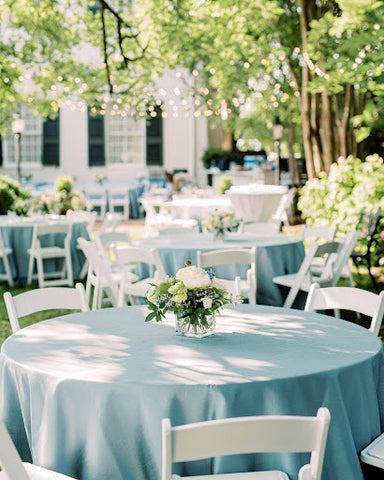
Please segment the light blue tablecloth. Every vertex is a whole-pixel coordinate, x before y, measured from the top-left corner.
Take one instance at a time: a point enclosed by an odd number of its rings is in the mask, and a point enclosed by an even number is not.
[[[381,432],[380,421],[384,419],[383,370],[383,345],[379,339],[363,328],[350,323],[325,316],[278,308],[243,305],[234,311],[226,310],[218,320],[218,332],[212,337],[193,339],[175,336],[173,320],[160,324],[144,322],[145,311],[139,307],[99,310],[43,322],[17,332],[4,343],[0,357],[0,417],[6,424],[23,458],[84,480],[158,480],[160,476],[161,454],[161,418],[169,417],[173,425],[236,416],[275,414],[315,415],[320,406],[328,407],[332,415],[322,480],[363,480],[357,453]],[[260,454],[218,459],[175,466],[175,473],[187,475],[223,471],[277,468],[284,470],[295,480],[300,465],[308,460],[308,454]]]
[[[267,237],[246,235],[232,236],[222,241],[215,241],[211,234],[201,234],[175,235],[171,234],[145,238],[138,241],[137,245],[149,248],[157,248],[164,267],[168,275],[175,275],[176,271],[185,266],[185,260],[190,259],[196,266],[197,262],[197,251],[201,249],[202,252],[225,248],[248,248],[255,246],[257,250],[256,258],[257,286],[257,303],[266,305],[279,306],[283,305],[286,292],[273,282],[273,277],[298,271],[305,255],[303,244],[299,238],[285,235],[278,235]],[[247,266],[239,265],[227,265],[213,268],[218,278],[234,279],[237,274],[242,278],[246,277]],[[141,276],[150,274],[149,270],[140,265],[138,273]]]
[[[26,283],[28,273],[29,257],[28,250],[31,246],[34,226],[37,222],[44,223],[44,220],[35,220],[32,218],[19,218],[12,220],[6,217],[0,218],[0,227],[5,247],[12,248],[13,252],[9,257],[10,265],[13,278],[16,283],[21,284]],[[77,248],[77,239],[80,237],[89,240],[89,236],[84,222],[73,221],[71,244],[71,254],[73,274],[74,278],[78,278],[85,260],[85,256],[81,250]],[[60,240],[60,235],[46,235],[42,243],[43,246],[49,246]],[[53,271],[60,267],[55,260],[49,260],[44,264],[46,271]],[[63,219],[68,222],[68,217]]]

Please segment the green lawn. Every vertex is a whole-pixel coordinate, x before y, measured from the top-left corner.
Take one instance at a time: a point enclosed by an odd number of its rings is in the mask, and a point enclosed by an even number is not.
[[[9,289],[8,285],[3,283],[4,284],[0,284],[0,345],[11,334],[11,330],[3,298],[3,293],[10,290],[13,295],[29,290],[37,287],[16,287]],[[20,323],[22,327],[35,323],[39,321],[59,316],[69,312],[65,310],[50,310],[48,311],[36,313],[22,319]],[[356,285],[359,288],[367,289],[373,291],[371,281],[366,270],[361,268],[359,274],[355,271],[353,272]],[[356,322],[366,327],[369,323],[369,319],[363,318],[357,320],[353,313],[349,312],[343,312],[341,317]],[[384,289],[384,273],[382,268],[380,276],[376,277],[380,282],[380,287]],[[339,285],[347,285],[346,280],[342,280]]]

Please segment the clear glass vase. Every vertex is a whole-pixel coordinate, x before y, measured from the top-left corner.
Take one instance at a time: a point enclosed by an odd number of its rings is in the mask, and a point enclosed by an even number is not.
[[[215,331],[216,327],[216,319],[215,314],[203,315],[197,317],[182,316],[182,314],[176,314],[176,333],[184,336],[197,338],[201,338],[212,335]]]

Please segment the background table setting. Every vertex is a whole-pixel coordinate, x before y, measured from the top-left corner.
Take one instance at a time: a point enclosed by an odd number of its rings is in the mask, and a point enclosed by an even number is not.
[[[240,185],[232,186],[226,193],[237,216],[245,221],[268,222],[276,211],[282,198],[288,191],[286,187],[278,185],[270,185],[250,184],[248,185]]]
[[[215,240],[212,234],[202,234],[191,233],[187,234],[173,234],[144,238],[136,242],[138,246],[157,249],[167,275],[174,275],[178,269],[184,266],[186,260],[191,260],[193,264],[197,265],[197,251],[199,250],[203,252],[213,250],[229,248],[245,248],[256,247],[257,303],[261,304],[278,306],[283,304],[284,294],[273,281],[273,277],[290,273],[294,273],[298,271],[305,255],[302,241],[297,237],[282,235],[269,236],[237,234],[229,235],[223,240]],[[220,278],[232,279],[237,275],[245,278],[247,267],[243,265],[225,265],[214,268],[216,275]],[[150,274],[144,266],[139,266],[137,274],[141,277]]]
[[[145,307],[112,308],[71,315],[39,323],[21,330],[5,341],[0,355],[1,385],[0,419],[4,420],[23,458],[83,480],[106,478],[110,480],[159,480],[161,460],[161,418],[169,417],[173,425],[236,416],[276,414],[314,415],[320,406],[327,406],[332,414],[322,480],[344,479],[363,480],[357,453],[379,433],[384,403],[380,383],[383,379],[383,346],[379,339],[360,326],[318,314],[273,307],[243,305],[225,310],[217,319],[217,333],[204,339],[193,339],[176,335],[174,319],[170,318],[161,323],[143,321],[147,312]],[[290,475],[296,475],[304,455],[257,454],[178,465],[175,473],[183,475],[269,468],[273,463]]]
[[[35,215],[30,217],[4,216],[0,216],[0,229],[5,247],[12,248],[13,252],[8,256],[9,260],[13,279],[17,283],[25,283],[27,279],[29,258],[28,250],[31,246],[34,226],[38,224],[45,224],[61,222],[72,222],[71,252],[72,266],[74,278],[78,278],[85,260],[84,254],[77,247],[77,239],[81,237],[89,240],[89,235],[85,223],[65,216],[53,215]],[[44,246],[55,245],[55,235],[51,235],[46,235],[42,242]]]

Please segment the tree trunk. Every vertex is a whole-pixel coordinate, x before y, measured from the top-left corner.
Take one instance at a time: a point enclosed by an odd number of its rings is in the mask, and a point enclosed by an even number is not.
[[[292,186],[300,186],[300,181],[297,161],[295,157],[293,148],[294,140],[294,130],[295,126],[293,121],[291,121],[288,126],[288,150],[289,154],[288,161],[289,170],[291,178],[291,182]]]
[[[236,150],[236,140],[235,140],[233,132],[229,130],[225,130],[224,133],[222,147],[225,150],[231,151],[231,152]]]
[[[331,110],[330,99],[326,92],[322,93],[321,112],[321,138],[323,149],[323,159],[325,172],[328,173],[331,165],[335,159],[333,155],[333,137],[331,127]]]

